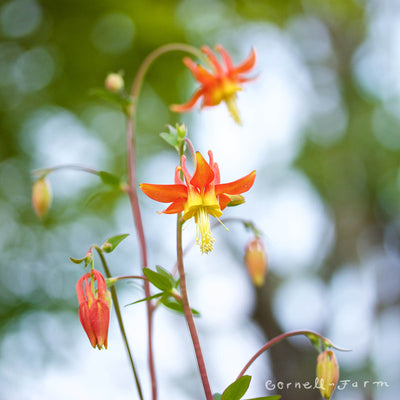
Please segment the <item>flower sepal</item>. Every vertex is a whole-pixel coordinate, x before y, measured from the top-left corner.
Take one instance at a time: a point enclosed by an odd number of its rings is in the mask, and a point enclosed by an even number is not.
[[[245,200],[244,196],[240,195],[228,195],[229,199],[230,197],[230,202],[225,206],[230,207],[234,207],[242,204],[245,203]]]

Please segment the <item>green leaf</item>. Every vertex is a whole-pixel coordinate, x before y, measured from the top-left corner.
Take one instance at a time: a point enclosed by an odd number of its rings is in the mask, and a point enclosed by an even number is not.
[[[322,351],[322,343],[320,337],[312,333],[305,333],[305,336],[309,339],[311,343],[319,353],[320,352]]]
[[[88,251],[85,257],[80,259],[72,258],[74,257],[69,257],[69,258],[73,263],[78,264],[82,264],[80,263],[85,262],[85,266],[86,268],[88,264],[92,262],[93,259],[92,254],[90,251]]]
[[[220,400],[221,398],[221,394],[217,393],[213,394],[213,396],[214,400]]]
[[[250,384],[251,378],[251,376],[247,375],[245,375],[238,379],[226,388],[221,397],[221,400],[239,400],[243,397],[247,390]]]
[[[157,272],[154,271],[148,268],[143,268],[143,272],[146,277],[154,286],[163,291],[171,291],[173,287],[173,285],[168,278],[161,273]]]
[[[98,174],[103,183],[109,185],[116,187],[120,187],[120,179],[116,176],[106,171],[99,171]]]
[[[249,399],[246,400],[278,400],[282,397],[279,395],[275,395],[271,396],[261,397]]]
[[[176,137],[170,134],[171,133],[162,132],[161,134],[160,132],[160,137],[170,145],[174,147],[176,147],[180,144],[179,143]]]
[[[186,135],[186,127],[182,124],[176,124],[176,126],[174,127],[170,125],[167,125],[168,132],[164,132],[160,133],[160,137],[173,147],[179,152],[179,149],[183,140],[185,139]]]
[[[183,305],[179,302],[174,299],[171,299],[171,297],[167,297],[163,299],[161,299],[161,303],[166,307],[181,314],[184,314]],[[200,316],[200,313],[196,310],[192,308],[191,309],[193,316],[197,317]]]
[[[121,235],[116,235],[111,237],[107,239],[103,245],[101,246],[102,250],[108,253],[112,252],[128,235],[129,237],[129,234],[119,234]]]
[[[175,286],[176,284],[174,277],[166,270],[165,269],[158,265],[156,267],[157,272],[169,279],[172,285]]]
[[[80,264],[87,259],[85,258],[87,257],[85,257],[81,259],[77,259],[70,257],[69,258],[72,262],[76,264]]]
[[[158,298],[165,294],[162,292],[142,299],[125,305],[128,306],[140,303],[141,302],[148,301],[157,298]]]

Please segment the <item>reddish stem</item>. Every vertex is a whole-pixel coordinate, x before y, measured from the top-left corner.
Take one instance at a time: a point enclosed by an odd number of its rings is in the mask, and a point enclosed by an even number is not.
[[[182,227],[181,214],[178,214],[177,225],[177,250],[178,268],[180,279],[181,299],[184,312],[192,340],[196,357],[201,378],[206,397],[207,400],[213,400],[213,397],[210,385],[208,379],[207,373],[203,356],[201,349],[200,343],[194,321],[192,311],[189,304],[186,286],[186,280],[183,262],[182,239]]]
[[[136,171],[135,167],[136,163],[135,155],[134,132],[134,122],[135,108],[132,109],[131,116],[127,121],[127,138],[128,160],[128,177],[129,187],[127,191],[130,201],[135,224],[139,240],[142,266],[147,268],[147,254],[145,237],[138,198],[137,189]],[[153,354],[152,337],[152,317],[153,305],[149,300],[147,303],[146,301],[148,325],[148,358],[152,389],[152,399],[157,400],[157,388]],[[145,279],[144,284],[145,297],[151,297],[149,282]]]
[[[282,334],[272,339],[259,349],[248,362],[239,374],[237,378],[238,379],[244,375],[244,374],[254,361],[263,353],[271,347],[281,341],[289,337],[300,335],[313,335],[320,338],[323,342],[331,344],[329,345],[342,351],[348,351],[346,350],[337,348],[337,347],[332,345],[330,341],[321,335],[312,331],[306,330],[302,330],[300,331],[294,331]]]
[[[128,116],[127,121],[127,135],[128,167],[129,187],[127,191],[130,201],[136,227],[138,233],[143,267],[147,267],[147,259],[146,244],[141,216],[137,193],[137,184],[135,171],[135,146],[134,142],[135,132],[135,123],[138,98],[144,79],[146,73],[151,64],[161,55],[173,51],[179,51],[188,52],[202,58],[203,54],[195,48],[186,44],[174,43],[159,47],[148,55],[139,68],[133,83],[130,95],[133,101],[127,111]],[[149,365],[152,388],[152,399],[157,400],[157,389],[152,346],[152,315],[154,308],[153,302],[149,301],[147,303],[148,329],[148,349]],[[150,286],[148,280],[144,281],[145,296],[150,298]]]

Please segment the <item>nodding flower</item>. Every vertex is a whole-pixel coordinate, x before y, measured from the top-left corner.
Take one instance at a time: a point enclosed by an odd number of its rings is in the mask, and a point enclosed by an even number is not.
[[[90,273],[87,273],[80,278],[77,283],[76,288],[79,304],[79,319],[93,347],[98,347],[98,349],[107,348],[107,342],[110,314],[109,297],[105,280],[103,276],[99,271],[92,269]],[[95,288],[95,283],[97,283],[97,291]]]
[[[143,183],[139,186],[145,194],[152,199],[160,202],[171,203],[169,207],[162,212],[166,214],[171,214],[183,212],[183,219],[186,221],[193,217],[196,224],[196,242],[200,247],[202,253],[209,253],[213,248],[214,239],[211,233],[209,215],[218,219],[227,205],[231,202],[231,195],[238,195],[247,191],[252,187],[256,175],[256,171],[254,171],[244,177],[232,182],[221,184],[218,164],[213,159],[213,153],[209,151],[209,161],[208,163],[198,151],[196,154],[196,168],[192,177],[186,168],[186,157],[182,156],[180,166],[176,167],[175,172],[175,184],[165,185]],[[180,177],[180,171],[184,177],[184,182]]]
[[[319,354],[317,361],[316,374],[319,384],[320,393],[323,398],[329,400],[331,397],[338,383],[339,379],[339,368],[337,360],[335,355],[333,351],[329,350],[325,350]]]
[[[185,104],[171,106],[171,110],[175,112],[187,112],[193,109],[198,100],[202,97],[202,107],[219,105],[224,100],[232,117],[239,125],[241,122],[236,102],[237,92],[242,90],[242,84],[254,79],[254,77],[249,78],[243,75],[253,69],[257,57],[253,48],[248,58],[243,62],[235,67],[229,54],[221,45],[217,45],[216,50],[220,55],[224,63],[224,67],[209,47],[203,46],[201,49],[206,56],[212,66],[212,71],[206,69],[201,65],[197,64],[187,57],[184,58],[183,62],[190,70],[196,80],[200,83],[200,87]]]

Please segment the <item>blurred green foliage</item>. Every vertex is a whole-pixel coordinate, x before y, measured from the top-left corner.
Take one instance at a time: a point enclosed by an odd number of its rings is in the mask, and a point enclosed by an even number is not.
[[[21,318],[33,310],[70,311],[76,309],[74,287],[79,271],[75,268],[54,268],[58,265],[68,265],[67,259],[91,244],[88,238],[104,238],[111,235],[114,221],[109,210],[124,199],[123,194],[106,191],[100,198],[85,202],[93,192],[104,192],[99,179],[91,178],[75,193],[74,186],[56,200],[53,208],[43,222],[38,220],[31,210],[30,199],[31,181],[30,170],[41,167],[35,137],[27,138],[27,131],[32,136],[32,117],[40,110],[69,112],[86,131],[87,136],[96,135],[104,145],[112,150],[106,160],[106,166],[96,165],[122,178],[125,174],[124,121],[115,108],[90,95],[90,89],[101,86],[108,72],[123,70],[128,86],[144,57],[157,47],[170,42],[189,42],[198,46],[203,44],[205,35],[217,36],[220,27],[248,22],[268,22],[285,31],[290,21],[298,17],[310,17],[318,20],[326,27],[332,44],[333,56],[322,67],[332,69],[337,77],[337,84],[346,121],[339,138],[327,144],[315,139],[315,132],[326,128],[336,115],[312,115],[305,129],[303,146],[294,165],[306,174],[333,213],[337,238],[322,275],[328,280],[338,266],[360,260],[360,246],[387,249],[398,256],[399,234],[399,114],[391,111],[398,103],[398,96],[389,98],[366,90],[355,75],[354,65],[361,45],[367,39],[369,22],[374,11],[374,2],[350,0],[269,0],[203,2],[168,0],[137,1],[13,0],[0,3],[0,175],[0,338],[12,330]],[[163,55],[163,62],[157,63],[149,70],[138,112],[138,130],[139,164],[152,152],[168,149],[158,136],[166,123],[175,122],[177,117],[169,113],[167,105],[185,100],[193,87],[179,55]],[[198,15],[205,17],[203,33],[201,26],[189,30],[190,19]],[[92,122],[103,111],[112,118],[112,123]],[[306,60],[309,75],[314,79],[315,62]],[[195,13],[178,17],[178,9]],[[110,16],[120,22],[116,25],[109,21]],[[101,127],[100,132],[93,132],[93,126]],[[210,14],[218,8],[218,17]],[[398,305],[400,295],[392,301]],[[215,18],[206,24],[208,16]]]

